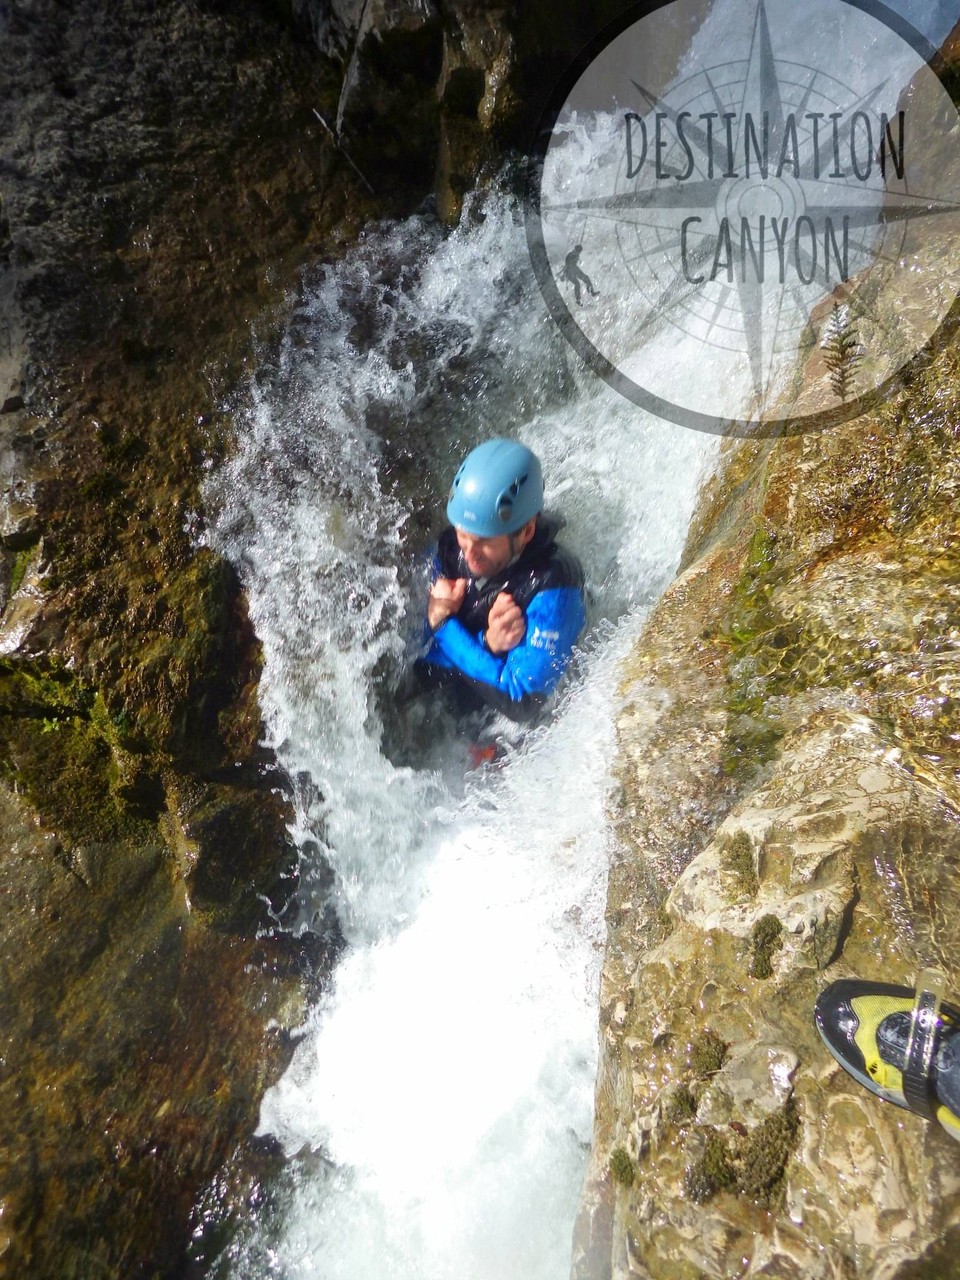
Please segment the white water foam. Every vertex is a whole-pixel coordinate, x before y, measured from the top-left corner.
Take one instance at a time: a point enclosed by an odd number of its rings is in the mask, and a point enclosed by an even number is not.
[[[519,211],[499,198],[449,236],[419,220],[372,235],[351,258],[307,289],[276,359],[264,361],[239,454],[210,481],[211,541],[239,566],[266,658],[261,691],[270,744],[295,782],[303,887],[282,918],[288,928],[310,928],[320,903],[310,885],[321,856],[335,869],[335,905],[349,944],[284,1078],[264,1100],[260,1130],[276,1135],[291,1156],[307,1147],[323,1156],[313,1173],[302,1171],[277,1224],[251,1223],[218,1263],[218,1275],[275,1277],[559,1280],[569,1267],[570,1234],[590,1137],[596,1053],[596,1007],[608,841],[605,817],[620,658],[677,562],[697,486],[716,441],[655,423],[574,367],[532,283]],[[423,583],[415,525],[428,512],[438,525],[451,469],[465,449],[493,431],[519,435],[542,455],[548,502],[568,520],[563,539],[583,560],[591,588],[590,624],[576,676],[551,722],[528,734],[498,766],[463,778],[463,768],[398,767],[383,750],[383,721],[391,712],[391,691],[419,633]]]

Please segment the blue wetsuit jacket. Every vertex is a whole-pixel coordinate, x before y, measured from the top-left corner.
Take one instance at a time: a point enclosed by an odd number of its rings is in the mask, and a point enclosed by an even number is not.
[[[540,516],[534,536],[516,561],[488,579],[474,579],[468,571],[452,526],[441,533],[434,562],[434,577],[468,578],[467,594],[457,615],[446,620],[432,635],[422,661],[429,668],[456,673],[481,699],[516,720],[533,719],[560,680],[585,621],[583,574],[578,560],[555,543],[556,524]],[[521,643],[505,654],[495,655],[484,644],[488,614],[495,597],[506,590],[525,614],[526,630]]]

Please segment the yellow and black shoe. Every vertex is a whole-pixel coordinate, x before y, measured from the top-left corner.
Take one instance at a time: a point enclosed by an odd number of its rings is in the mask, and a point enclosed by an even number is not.
[[[856,980],[840,980],[827,987],[816,1000],[815,1023],[826,1046],[847,1072],[879,1097],[940,1123],[951,1136],[960,1140],[960,1009],[942,1000],[935,975],[922,975],[916,989]]]

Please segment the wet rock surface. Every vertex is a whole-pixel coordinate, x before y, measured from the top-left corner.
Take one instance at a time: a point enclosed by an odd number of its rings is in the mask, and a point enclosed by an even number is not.
[[[235,572],[203,546],[202,475],[231,445],[230,395],[251,368],[251,324],[266,336],[304,261],[347,244],[376,209],[312,112],[338,91],[339,79],[277,5],[197,3],[37,3],[7,5],[0,35],[0,200],[0,892],[4,908],[0,933],[0,1275],[165,1277],[181,1271],[192,1204],[223,1161],[252,1132],[262,1091],[288,1058],[288,1034],[327,967],[337,938],[276,938],[264,927],[295,881],[285,784],[262,751],[256,691],[261,659]]]
[[[945,974],[947,991],[960,992],[958,857],[960,853],[960,722],[960,597],[957,592],[958,360],[952,340],[883,409],[842,429],[780,442],[730,444],[693,523],[682,573],[658,606],[624,676],[625,704],[620,720],[622,849],[609,881],[607,954],[601,996],[602,1062],[597,1094],[596,1143],[575,1242],[575,1277],[938,1276],[960,1233],[960,1148],[937,1127],[877,1099],[840,1069],[821,1043],[811,1020],[815,996],[833,979],[850,976],[911,986],[918,971],[933,964]]]
[[[594,1151],[575,1238],[573,1275],[579,1280],[730,1276],[935,1278],[955,1276],[960,1239],[960,1147],[938,1126],[875,1098],[834,1062],[812,1025],[817,993],[840,977],[912,986],[923,968],[937,968],[954,998],[960,991],[958,856],[960,852],[960,597],[958,593],[959,367],[955,316],[932,351],[914,361],[884,405],[843,428],[780,442],[728,443],[694,517],[680,575],[657,608],[624,676],[626,705],[620,721],[622,850],[610,878]],[[956,30],[942,50],[955,88],[959,44]]]
[[[555,84],[573,60],[624,7],[615,0],[580,9],[554,0],[532,5],[512,2],[488,5],[471,0],[437,4],[430,0],[333,0],[294,0],[291,9],[298,22],[309,29],[323,54],[345,69],[335,115],[338,139],[377,193],[387,191],[398,175],[435,195],[439,214],[448,222],[458,221],[466,192],[492,179],[507,148],[529,152],[535,128]]]

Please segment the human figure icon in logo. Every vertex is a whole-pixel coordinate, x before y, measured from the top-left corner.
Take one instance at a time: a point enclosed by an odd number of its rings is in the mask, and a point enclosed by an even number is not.
[[[566,255],[562,278],[574,285],[576,304],[582,305],[581,283],[585,285],[591,296],[598,296],[598,290],[595,289],[589,276],[581,269],[579,261],[582,250],[582,245],[578,244]]]

